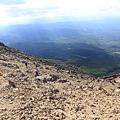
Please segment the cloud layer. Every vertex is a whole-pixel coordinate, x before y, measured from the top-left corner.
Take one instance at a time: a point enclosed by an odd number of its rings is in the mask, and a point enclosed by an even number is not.
[[[8,23],[23,23],[29,21],[33,19],[40,19],[45,17],[49,18],[53,18],[63,16],[78,16],[82,17],[86,16],[90,16],[107,15],[120,14],[120,1],[118,0],[0,0],[0,13],[1,17],[0,22],[1,24]]]

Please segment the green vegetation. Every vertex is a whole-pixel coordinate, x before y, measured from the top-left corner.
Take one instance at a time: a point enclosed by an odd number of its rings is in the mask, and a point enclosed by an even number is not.
[[[120,52],[114,52],[115,54],[119,54],[120,56]]]

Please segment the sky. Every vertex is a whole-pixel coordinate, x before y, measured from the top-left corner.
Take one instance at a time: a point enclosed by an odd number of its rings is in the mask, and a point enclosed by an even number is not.
[[[79,17],[84,17],[103,16],[108,15],[112,16],[116,15],[120,15],[120,0],[0,0],[0,25],[17,24],[29,23],[30,21],[39,20],[45,18],[46,18],[49,20],[53,20],[56,18],[69,16],[72,17],[78,16]]]

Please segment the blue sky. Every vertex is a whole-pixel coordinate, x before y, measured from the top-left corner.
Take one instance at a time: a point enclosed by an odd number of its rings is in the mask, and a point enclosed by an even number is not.
[[[54,19],[57,17],[72,16],[89,17],[98,16],[103,16],[108,15],[112,16],[116,15],[120,15],[120,0],[0,0],[0,16],[1,14],[0,21],[0,25],[15,24],[20,24],[29,22],[34,19],[39,19],[43,18]]]

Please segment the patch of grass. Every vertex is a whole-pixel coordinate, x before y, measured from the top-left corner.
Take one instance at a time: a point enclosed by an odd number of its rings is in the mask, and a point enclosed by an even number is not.
[[[96,76],[96,77],[106,75],[108,68],[103,67],[99,68],[95,68],[91,67],[91,68],[86,66],[82,66],[79,68],[83,69],[88,72]]]
[[[119,54],[120,56],[120,52],[114,52],[115,54]]]

